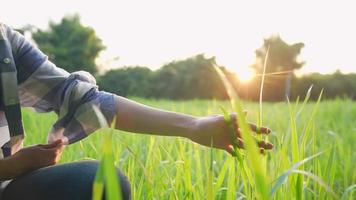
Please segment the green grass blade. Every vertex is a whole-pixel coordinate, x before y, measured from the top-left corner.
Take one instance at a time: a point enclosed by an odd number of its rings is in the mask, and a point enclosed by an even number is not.
[[[297,126],[294,113],[294,109],[292,107],[290,101],[289,103],[289,99],[287,96],[287,101],[289,109],[290,124],[291,134],[291,138],[292,156],[292,160],[294,163],[298,161],[299,159],[299,150],[298,139],[298,135]]]
[[[106,198],[109,200],[121,200],[122,198],[121,189],[118,179],[118,177],[114,163],[114,157],[112,151],[112,142],[111,144],[112,139],[111,134],[107,134],[104,139],[103,150],[103,167],[105,179],[105,184]]]
[[[264,86],[265,76],[267,65],[268,57],[269,59],[269,54],[270,46],[268,46],[265,57],[263,69],[263,73],[262,75],[260,87],[259,102],[259,114],[258,123],[258,127],[261,127],[263,123],[262,121],[263,113],[263,93],[264,89],[263,88]]]
[[[229,167],[228,180],[227,187],[227,191],[226,200],[236,199],[236,184],[235,180],[236,174],[236,165],[234,161],[237,161],[233,159]]]
[[[261,156],[259,152],[259,149],[256,142],[254,137],[252,135],[252,131],[251,131],[246,119],[245,115],[243,113],[242,107],[239,102],[236,102],[236,110],[239,117],[238,118],[238,123],[241,130],[241,136],[244,142],[244,144],[247,154],[246,159],[247,157],[247,162],[250,169],[252,169],[253,174],[255,179],[255,184],[257,192],[259,199],[269,199],[268,194],[268,188],[266,179],[267,179],[263,169],[260,163],[261,159]]]
[[[257,124],[259,128],[258,129],[259,132],[261,130],[260,127],[262,127],[263,123],[263,95],[265,79],[266,72],[269,55],[270,49],[270,45],[268,45],[268,46],[264,60],[263,71],[260,85],[259,104],[259,112]],[[267,170],[267,157],[263,157],[260,161],[262,166],[263,172],[263,174],[266,174]],[[268,137],[264,137],[263,134],[258,134],[257,137],[258,140],[263,140],[266,142],[268,142]]]
[[[287,101],[289,109],[290,123],[291,137],[292,157],[292,162],[295,163],[301,158],[300,153],[300,147],[298,141],[298,136],[297,123],[295,117],[295,109],[293,109],[288,97],[287,95]],[[302,175],[297,175],[297,177],[296,181],[295,181],[292,179],[293,184],[295,182],[295,187],[291,189],[295,189],[296,190],[292,190],[296,196],[296,198],[297,200],[301,200],[302,199],[303,189],[303,179]]]
[[[236,133],[236,130],[234,130],[233,122],[232,121],[229,114],[227,112],[223,107],[220,107],[221,111],[223,112],[224,118],[224,119],[228,125],[230,129],[231,137],[233,148],[233,150],[232,155],[237,157],[238,161],[241,162],[243,161],[243,156],[238,147],[237,137],[235,133]]]
[[[235,110],[235,101],[239,98],[233,87],[230,83],[228,79],[226,77],[224,73],[219,67],[215,65],[214,68],[217,72],[220,78],[223,83],[225,89],[229,97],[230,103],[233,110]]]
[[[214,157],[213,152],[214,154],[213,147],[213,138],[211,138],[210,155],[210,167],[208,175],[208,179],[207,192],[207,200],[213,200],[214,198],[213,180],[214,170]]]
[[[299,167],[309,161],[319,156],[323,153],[326,151],[324,151],[308,157],[294,164],[290,169],[285,172],[280,176],[277,178],[271,190],[270,195],[273,196],[278,189],[283,185],[291,173]]]
[[[265,172],[261,165],[261,156],[259,152],[259,149],[256,142],[254,136],[253,138],[252,132],[247,122],[246,117],[243,111],[242,106],[237,94],[232,86],[224,74],[219,67],[215,66],[215,68],[219,75],[229,95],[231,104],[238,117],[237,118],[237,122],[241,131],[241,136],[244,142],[244,146],[246,150],[248,167],[253,174],[254,180],[253,186],[255,186],[256,194],[259,199],[269,199],[268,192],[268,188],[266,179],[267,179]]]
[[[101,162],[100,162],[98,166],[98,168],[95,177],[93,185],[92,198],[92,200],[102,200],[104,189],[104,181],[103,166]]]
[[[301,114],[304,109],[305,106],[308,101],[309,101],[311,94],[313,86],[314,85],[311,85],[308,90],[305,97],[301,107],[298,111],[296,115],[296,118]]]
[[[102,195],[102,182],[104,183],[105,189],[106,199],[111,200],[121,200],[122,198],[121,189],[116,170],[114,162],[114,159],[112,147],[112,132],[108,130],[109,125],[106,120],[106,119],[97,106],[92,107],[97,118],[102,128],[102,129],[106,130],[106,134],[104,134],[103,139],[102,159],[99,166],[98,171],[96,175],[95,180],[99,180],[94,182],[94,189],[93,197],[97,198]],[[114,117],[114,121],[116,121]],[[113,124],[110,125],[113,126]]]
[[[300,153],[302,157],[304,156],[305,152],[305,148],[307,144],[307,141],[309,141],[309,137],[312,130],[314,124],[314,120],[317,112],[318,111],[323,92],[321,90],[321,93],[320,93],[317,101],[314,106],[310,116],[307,122],[305,128],[304,126],[304,131],[302,136],[301,138],[300,149]],[[304,101],[303,103],[303,107],[305,105],[306,101]],[[298,117],[298,113],[297,116],[295,117]],[[309,91],[308,92],[309,94]],[[307,95],[308,97],[308,94]],[[310,97],[310,94],[309,95]]]
[[[232,159],[231,158],[233,157],[228,157],[224,163],[222,167],[219,172],[219,174],[216,181],[214,189],[214,193],[216,194],[221,187],[224,181],[226,173],[228,169],[228,167],[231,163]]]
[[[293,170],[290,172],[295,173],[296,173],[304,175],[310,178],[315,181],[320,185],[329,193],[336,199],[338,199],[337,196],[329,186],[319,177],[312,173],[302,170]]]
[[[356,191],[356,184],[355,184],[353,185],[352,185],[345,189],[345,191],[344,191],[342,196],[341,199],[342,200],[346,200],[350,192],[351,195],[352,193],[352,192]],[[353,198],[351,196],[350,195],[349,199]]]

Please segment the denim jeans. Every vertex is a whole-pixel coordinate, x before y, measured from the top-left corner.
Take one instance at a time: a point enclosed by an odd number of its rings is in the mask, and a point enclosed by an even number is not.
[[[92,186],[98,165],[98,161],[81,161],[79,162],[75,162],[52,166],[39,169],[12,180],[3,191],[2,200],[92,200]],[[117,175],[119,179],[124,200],[131,198],[130,184],[126,177],[117,169]]]

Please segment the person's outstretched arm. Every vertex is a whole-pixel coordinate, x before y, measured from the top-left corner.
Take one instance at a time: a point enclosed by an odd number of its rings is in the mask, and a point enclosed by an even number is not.
[[[107,94],[99,94],[95,90],[96,86],[93,78],[87,75],[71,74],[51,63],[43,53],[28,41],[19,33],[6,26],[5,25],[8,38],[11,43],[11,45],[18,72],[19,87],[21,91],[21,105],[32,107],[41,112],[57,111],[60,117],[53,127],[47,140],[51,143],[58,139],[62,139],[66,144],[76,142],[92,133],[100,127],[91,114],[84,105],[88,105],[94,107],[99,105],[99,99],[89,100],[76,105],[76,99],[85,99],[84,97],[90,97],[90,91],[94,91],[93,97],[102,95],[107,98]],[[231,152],[230,146],[232,142],[231,131],[221,115],[210,116],[202,118],[199,118],[184,114],[165,111],[142,105],[122,97],[115,96],[119,108],[116,110],[117,118],[116,128],[131,132],[172,136],[179,136],[188,138],[203,145],[209,146],[213,138],[213,146]],[[265,144],[262,142],[260,146],[267,149],[271,148],[271,144]],[[269,133],[268,129],[262,128],[262,133]],[[251,124],[252,129],[256,129],[255,125]],[[239,146],[243,146],[242,141],[240,141]],[[105,103],[99,107],[106,107]],[[236,133],[239,138],[238,127]]]
[[[216,148],[223,149],[229,152],[232,152],[231,147],[232,142],[231,135],[231,131],[228,125],[225,121],[222,115],[216,115],[205,117],[196,117],[189,115],[161,110],[154,108],[135,102],[123,97],[116,96],[117,105],[117,114],[115,128],[121,130],[138,133],[171,136],[178,136],[188,138],[200,144],[207,146],[211,146],[211,139],[213,139],[213,146]],[[273,145],[269,143],[260,142],[259,145],[261,149],[271,149]],[[263,134],[267,134],[271,132],[268,128],[262,127],[260,132]],[[256,125],[250,124],[253,131],[256,131]],[[243,147],[243,141],[239,140],[239,147]],[[241,137],[237,126],[237,137]],[[235,118],[237,116],[233,115],[231,116]]]

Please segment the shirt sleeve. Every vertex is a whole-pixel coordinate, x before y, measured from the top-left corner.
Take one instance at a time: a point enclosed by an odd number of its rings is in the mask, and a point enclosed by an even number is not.
[[[35,44],[18,32],[7,26],[5,26],[6,34],[7,38],[10,42],[14,59],[16,65],[19,88],[19,94],[21,106],[34,108],[37,112],[48,112],[59,109],[61,96],[65,88],[66,81],[70,75],[68,72],[58,67],[50,61],[49,61],[47,56],[40,50],[39,50]]]
[[[22,34],[5,25],[4,25],[6,30],[6,34],[11,46],[14,59],[18,73],[18,80],[19,84],[23,83],[39,66],[47,60],[47,56],[36,47],[32,42],[25,38]]]

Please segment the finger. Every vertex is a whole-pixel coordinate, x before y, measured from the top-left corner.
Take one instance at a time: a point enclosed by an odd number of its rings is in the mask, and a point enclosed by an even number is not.
[[[259,149],[261,154],[264,155],[265,155],[265,149],[261,148]]]
[[[61,155],[63,151],[64,150],[60,147],[61,148],[55,147],[54,148],[46,149],[42,150],[47,153],[48,157],[56,157],[61,156]]]
[[[258,141],[257,143],[259,148],[263,148],[264,149],[269,150],[273,148],[273,144],[268,142],[262,141]],[[237,144],[238,148],[242,148],[243,150],[244,146],[244,143],[242,139],[241,138],[237,138]]]
[[[238,138],[242,138],[241,135],[241,129],[239,128],[237,128],[236,133]]]
[[[258,134],[268,134],[272,131],[268,128],[266,127],[259,127],[255,124],[253,123],[249,123],[251,130],[257,133]]]
[[[262,141],[257,141],[258,147],[261,148],[268,150],[272,149],[273,148],[273,144],[268,142]],[[238,148],[244,149],[244,143],[242,139],[241,138],[237,138],[236,140],[236,144]]]
[[[230,118],[234,120],[235,122],[237,119],[237,114],[235,113],[231,113],[230,116]],[[247,116],[248,112],[249,111],[245,110],[243,112],[244,116]]]
[[[257,125],[253,123],[249,123],[250,127],[252,130],[253,131],[259,134],[268,134],[272,131],[269,128],[265,127],[257,127]],[[231,122],[234,122],[232,123],[235,131],[236,129],[237,131],[238,125],[237,121],[237,117],[236,113],[231,113],[230,116]],[[244,114],[247,115],[247,111],[245,109]]]
[[[237,144],[238,148],[239,148],[243,149],[244,147],[244,143],[242,139],[241,138],[237,138]]]
[[[268,142],[262,141],[257,141],[256,139],[256,143],[257,142],[259,147],[266,149],[271,149],[273,148],[273,144]],[[238,140],[239,144],[239,148],[243,148],[243,141],[241,135],[241,130],[239,127],[237,131],[237,135],[239,142]]]
[[[236,131],[236,132],[239,138],[240,137],[241,137],[240,131],[238,127],[237,121],[237,117],[236,113],[231,113],[230,115],[231,123],[232,127],[233,125],[233,130]]]
[[[233,145],[229,145],[224,149],[233,156],[237,156],[235,151]]]
[[[229,124],[232,129],[231,131],[236,132],[238,138],[241,138],[241,130],[238,128],[237,123],[237,118],[235,113],[231,113],[230,116],[230,124]]]
[[[60,144],[56,146],[51,148],[47,148],[46,150],[55,151],[62,152],[64,150],[65,146],[64,144]]]
[[[231,113],[230,116],[231,123],[232,121],[234,125],[237,121],[237,114],[235,113]]]
[[[231,145],[232,146],[237,146],[238,148],[243,149],[244,148],[244,144],[242,139],[240,138],[235,138]]]
[[[64,151],[65,147],[64,143],[63,145],[58,146],[53,149],[57,149],[58,150],[60,154]]]
[[[259,147],[264,149],[269,150],[273,148],[273,144],[268,142],[263,141],[259,141],[258,144]]]
[[[50,149],[59,147],[63,146],[63,142],[62,139],[57,139],[57,140],[49,144],[40,144],[39,146],[46,149]]]

